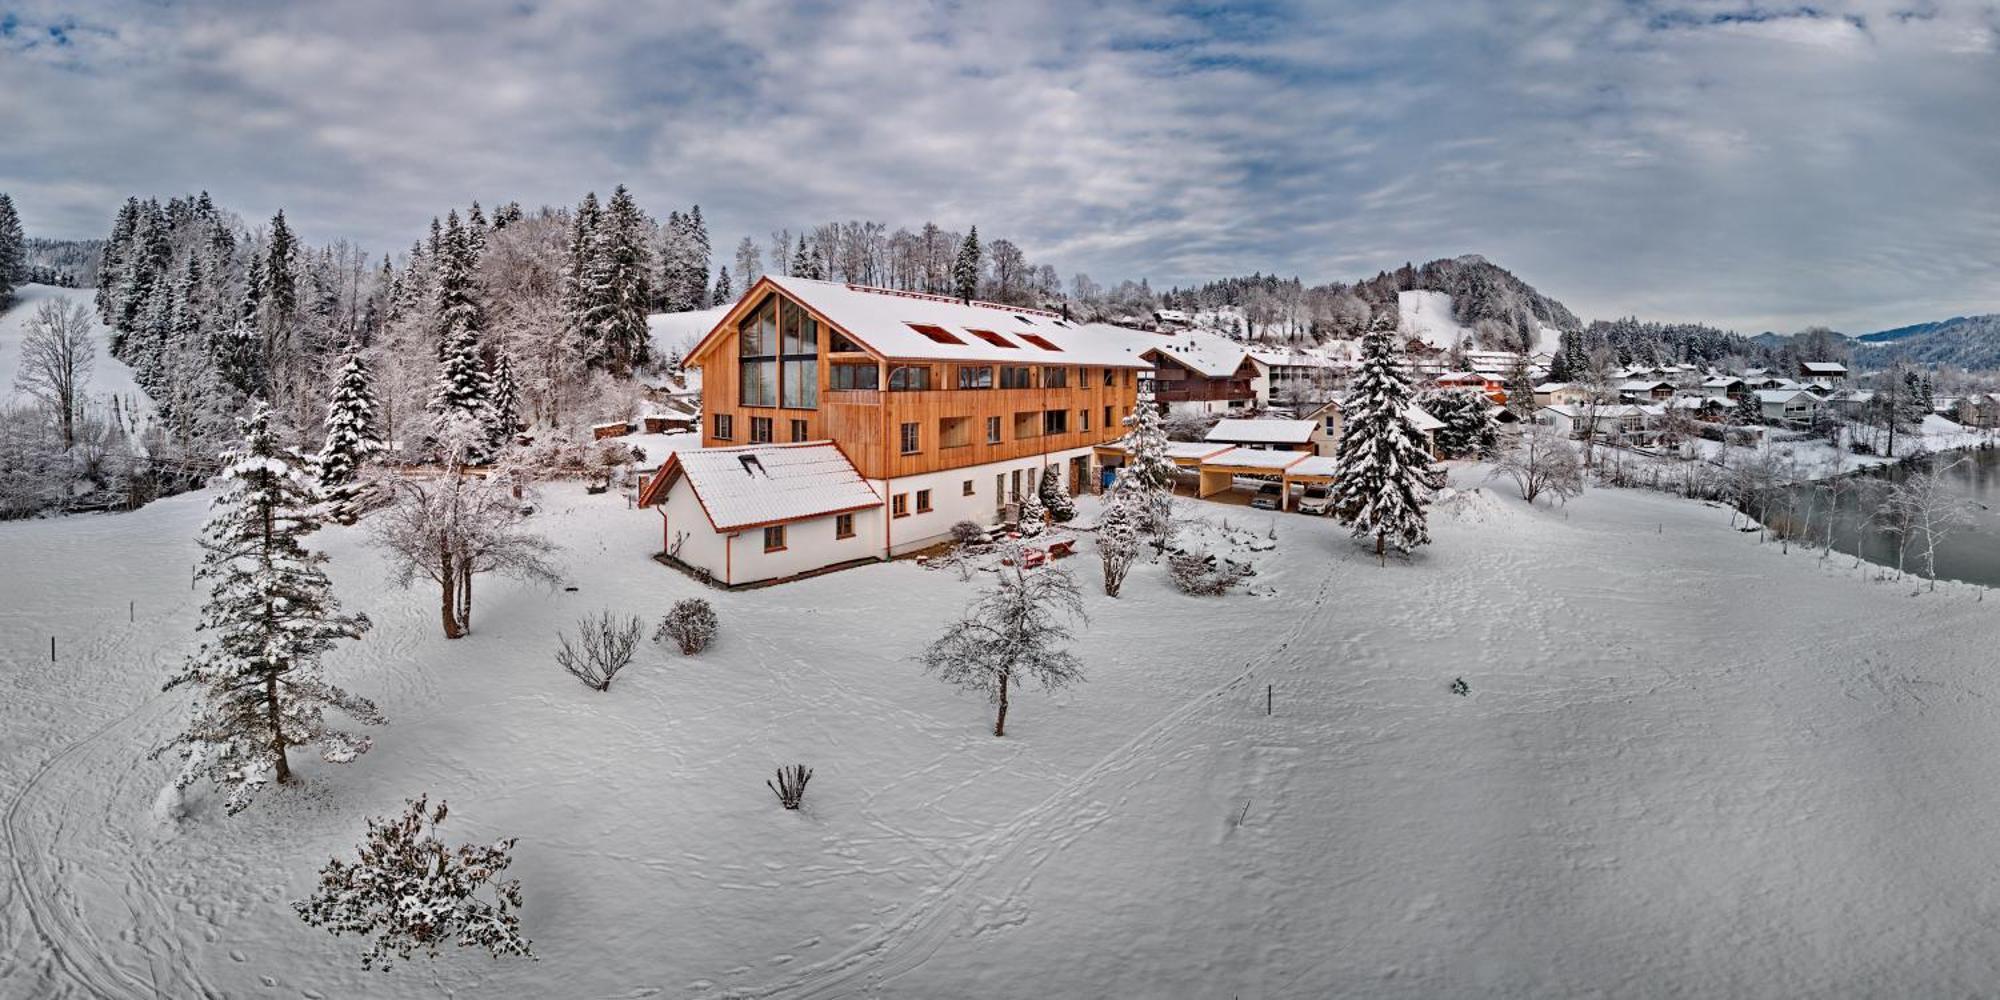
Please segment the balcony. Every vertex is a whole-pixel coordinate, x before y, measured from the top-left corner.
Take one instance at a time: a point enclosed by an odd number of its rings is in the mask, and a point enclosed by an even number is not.
[[[1159,380],[1154,382],[1154,399],[1159,402],[1195,402],[1245,400],[1254,398],[1254,390],[1249,379],[1185,379],[1181,380]]]

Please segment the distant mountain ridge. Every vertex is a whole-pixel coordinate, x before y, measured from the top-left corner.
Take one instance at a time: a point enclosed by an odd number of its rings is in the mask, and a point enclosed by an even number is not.
[[[2000,369],[2000,314],[1984,314],[1910,325],[1857,336],[1855,360],[1864,367],[1880,368],[1902,361],[1926,365],[1953,365],[1972,370]]]

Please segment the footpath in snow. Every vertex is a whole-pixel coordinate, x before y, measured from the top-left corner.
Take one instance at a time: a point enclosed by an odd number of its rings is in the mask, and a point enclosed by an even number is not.
[[[389,718],[373,751],[344,769],[307,763],[301,787],[271,791],[234,819],[199,792],[176,823],[155,807],[173,766],[142,759],[185,711],[159,684],[194,641],[193,539],[209,494],[175,497],[130,514],[2,524],[0,601],[0,997],[1037,996],[1937,995],[1985,992],[1996,979],[1989,831],[2000,825],[2000,703],[1987,665],[1995,614],[1969,586],[1918,596],[1848,559],[1757,544],[1723,509],[1649,493],[1597,489],[1565,508],[1529,507],[1498,487],[1462,495],[1434,515],[1435,543],[1412,564],[1379,568],[1325,520],[1208,506],[1193,509],[1279,538],[1255,582],[1269,597],[1186,598],[1143,564],[1115,602],[1097,594],[1091,557],[1071,563],[1090,596],[1085,683],[1055,697],[1024,691],[996,741],[987,705],[922,675],[910,659],[980,585],[908,563],[867,567],[763,591],[711,593],[651,561],[658,521],[614,496],[552,490],[537,518],[563,544],[573,592],[482,581],[471,638],[442,640],[429,592],[395,592],[357,530],[323,532],[340,596],[378,625],[329,661],[329,678],[375,700]],[[451,802],[451,839],[513,837],[537,963],[462,953],[364,974],[355,943],[303,925],[288,909],[330,854],[350,855],[367,817],[423,792]],[[691,660],[650,645],[608,694],[585,689],[553,664],[554,632],[603,607],[656,619],[673,600],[701,593],[716,602],[724,629],[711,651]],[[782,812],[762,781],[792,761],[817,769],[802,813]]]

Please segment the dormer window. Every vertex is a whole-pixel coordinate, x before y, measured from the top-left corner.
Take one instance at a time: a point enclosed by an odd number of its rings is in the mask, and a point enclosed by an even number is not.
[[[964,345],[963,341],[943,328],[936,325],[909,323],[908,326],[917,333],[936,343],[951,345]]]

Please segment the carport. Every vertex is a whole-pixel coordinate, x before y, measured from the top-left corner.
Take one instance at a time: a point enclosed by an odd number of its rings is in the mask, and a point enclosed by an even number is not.
[[[1234,478],[1240,475],[1284,483],[1287,469],[1315,457],[1310,452],[1260,450],[1244,448],[1234,448],[1201,460],[1199,467],[1199,483],[1198,496],[1205,498],[1226,491],[1232,487]],[[1289,490],[1287,485],[1280,501],[1281,509],[1289,509]]]

